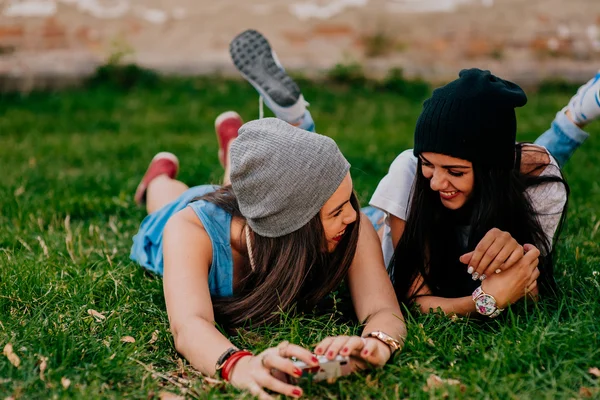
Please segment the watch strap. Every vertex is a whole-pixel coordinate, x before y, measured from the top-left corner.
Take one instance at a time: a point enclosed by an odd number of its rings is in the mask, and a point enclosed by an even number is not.
[[[235,353],[239,351],[241,351],[236,347],[231,347],[221,354],[216,362],[215,366],[215,370],[217,371],[221,370],[228,359]]]
[[[483,290],[481,286],[480,286],[476,288],[474,292],[473,290],[472,296],[472,300],[474,301],[480,296],[485,293],[483,291]]]
[[[504,309],[498,308],[497,308],[493,313],[489,315],[489,318],[495,318],[500,315],[501,312],[505,310]]]

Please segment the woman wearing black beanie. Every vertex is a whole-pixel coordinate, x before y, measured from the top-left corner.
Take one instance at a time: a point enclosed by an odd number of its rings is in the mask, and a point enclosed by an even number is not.
[[[515,144],[516,134],[515,108],[523,106],[528,100],[519,85],[501,79],[486,71],[471,69],[461,71],[458,79],[434,91],[432,97],[425,102],[415,130],[414,155],[418,160],[406,224],[398,241],[390,267],[390,271],[398,298],[406,304],[416,303],[423,312],[440,308],[443,312],[464,315],[476,313],[493,318],[499,315],[503,309],[528,295],[536,299],[539,290],[552,290],[554,285],[552,263],[552,241],[565,214],[568,190],[557,163],[543,146]]]

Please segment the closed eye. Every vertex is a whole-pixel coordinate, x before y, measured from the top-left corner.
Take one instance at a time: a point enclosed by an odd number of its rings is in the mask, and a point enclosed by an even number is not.
[[[465,174],[462,172],[458,172],[449,170],[448,173],[453,176],[456,177],[461,177]]]

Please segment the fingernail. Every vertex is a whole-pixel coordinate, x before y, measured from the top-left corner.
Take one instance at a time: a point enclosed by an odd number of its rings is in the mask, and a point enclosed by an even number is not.
[[[293,395],[298,397],[302,395],[302,391],[299,389],[294,389],[292,392]]]
[[[369,354],[368,350],[365,350],[361,353],[366,356],[367,355]]]
[[[322,348],[318,347],[315,349],[315,352],[320,354],[321,352],[322,354]]]
[[[497,274],[499,274],[501,271],[501,269],[496,269],[495,272]]]
[[[348,348],[346,347],[344,347],[342,351],[343,353],[347,353],[348,352]]]
[[[472,274],[474,270],[475,269],[471,266],[469,266],[467,272],[468,274]]]
[[[294,368],[293,372],[294,372],[295,375],[300,376],[302,375],[302,371],[298,368]]]
[[[472,280],[477,280],[479,278],[479,274],[476,272],[472,274]]]
[[[333,351],[329,351],[327,354],[328,357],[333,357],[334,355]]]
[[[479,279],[481,280],[479,281],[482,281],[486,279],[488,277],[484,274],[482,274]]]
[[[319,364],[319,361],[317,357],[313,356],[311,360],[314,364]]]

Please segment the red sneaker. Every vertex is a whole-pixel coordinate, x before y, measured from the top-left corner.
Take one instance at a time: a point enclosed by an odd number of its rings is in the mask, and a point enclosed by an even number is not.
[[[218,116],[215,121],[215,129],[219,144],[218,158],[221,164],[226,169],[229,145],[231,141],[237,137],[239,128],[243,125],[243,121],[239,115],[239,114],[233,111],[227,111]]]
[[[146,192],[149,184],[154,178],[164,174],[172,179],[176,177],[179,167],[179,163],[178,159],[174,154],[167,152],[160,152],[154,156],[146,172],[136,190],[134,197],[135,202],[140,205],[145,203]]]

